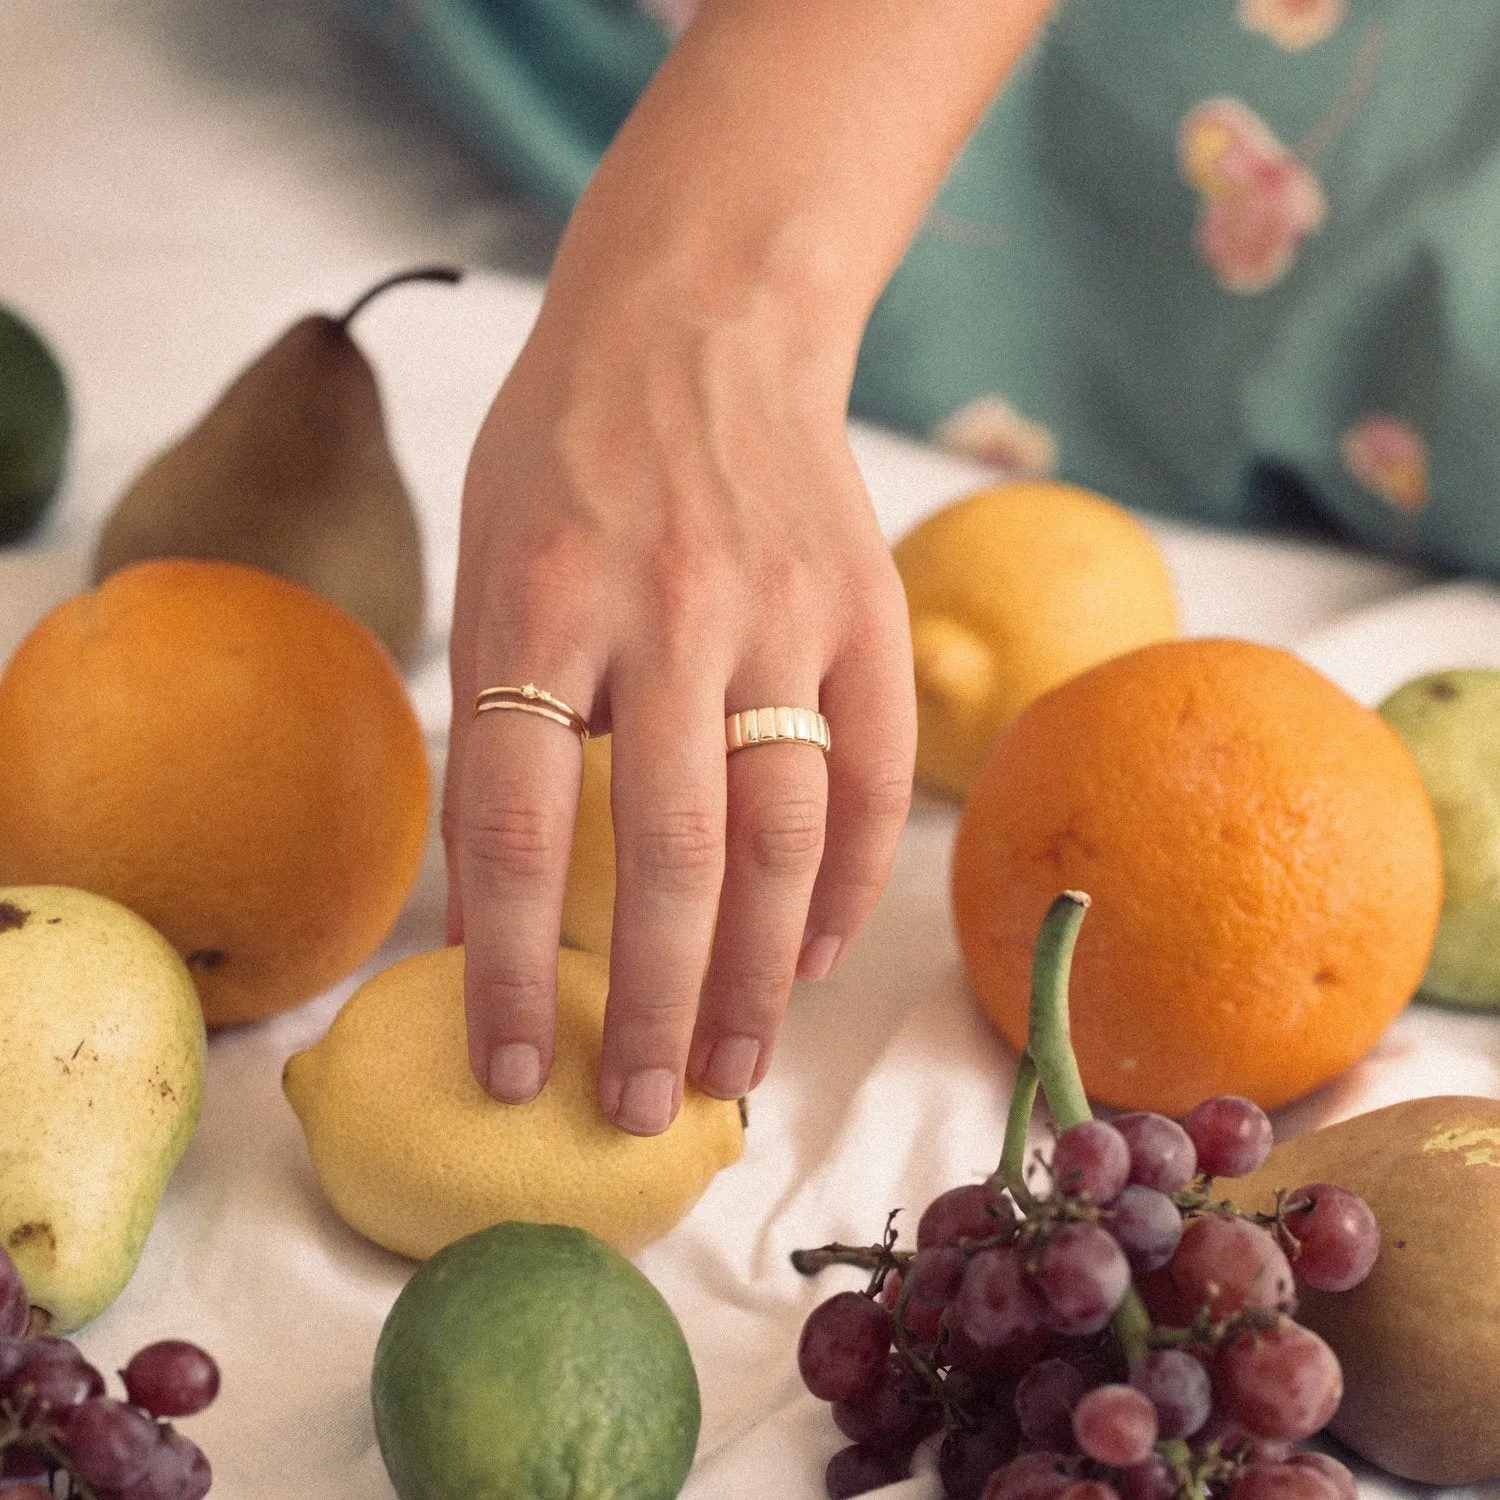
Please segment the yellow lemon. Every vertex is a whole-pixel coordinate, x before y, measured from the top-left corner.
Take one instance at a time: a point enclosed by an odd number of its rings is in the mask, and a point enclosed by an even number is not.
[[[1007,483],[966,496],[928,518],[898,543],[893,555],[905,587],[911,623],[918,703],[917,776],[935,787],[963,797],[998,730],[1041,693],[1108,657],[1179,633],[1178,618],[1167,566],[1148,530],[1125,508],[1089,490],[1049,479]]]
[[[570,946],[601,954],[609,952],[616,884],[615,855],[610,794],[611,772],[611,739],[607,736],[592,737],[585,743],[581,787],[562,913],[562,940]]]
[[[600,1114],[595,1103],[608,967],[597,954],[559,950],[556,1061],[538,1098],[521,1107],[499,1103],[485,1094],[468,1069],[462,991],[463,949],[452,947],[409,957],[378,973],[351,995],[320,1042],[287,1060],[283,1088],[304,1129],[314,1170],[333,1207],[354,1229],[386,1248],[421,1259],[481,1228],[506,1220],[564,1224],[589,1231],[629,1256],[665,1234],[687,1213],[719,1170],[737,1160],[744,1148],[740,1106],[688,1089],[679,1116],[664,1134],[646,1139],[621,1132]]]

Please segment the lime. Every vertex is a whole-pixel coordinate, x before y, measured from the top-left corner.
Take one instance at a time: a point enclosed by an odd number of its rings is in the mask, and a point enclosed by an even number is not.
[[[678,1494],[691,1466],[701,1417],[696,1374],[680,1326],[660,1293],[625,1257],[586,1231],[559,1225],[504,1222],[456,1240],[420,1266],[395,1301],[378,1340],[372,1377],[375,1431],[386,1467],[400,1500],[669,1500]]]
[[[68,394],[62,371],[53,353],[34,330],[14,312],[0,306],[0,544],[18,540],[33,529],[57,489],[67,448],[70,420]]]
[[[1435,672],[1414,679],[1401,686],[1380,705],[1380,713],[1393,725],[1415,757],[1438,823],[1443,859],[1444,903],[1435,943],[1419,996],[1424,999],[1477,1008],[1500,1008],[1500,670],[1475,668]]]

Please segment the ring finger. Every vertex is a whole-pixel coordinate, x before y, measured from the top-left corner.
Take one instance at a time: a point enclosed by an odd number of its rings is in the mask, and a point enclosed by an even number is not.
[[[708,1093],[725,1098],[740,1097],[759,1082],[769,1065],[772,1044],[786,1009],[823,848],[827,801],[827,778],[822,750],[813,744],[778,739],[728,751],[725,867],[718,922],[689,1059],[689,1077]],[[730,712],[767,707],[818,708],[818,689],[815,671],[789,678],[784,669],[743,674],[731,685],[726,706]]]

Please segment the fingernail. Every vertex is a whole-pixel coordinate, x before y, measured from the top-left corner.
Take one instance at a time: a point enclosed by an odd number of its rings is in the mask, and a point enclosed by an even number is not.
[[[495,1048],[490,1057],[487,1077],[488,1091],[494,1098],[512,1104],[526,1104],[539,1093],[542,1083],[541,1059],[537,1047],[526,1043],[508,1043]]]
[[[797,977],[810,980],[820,980],[826,978],[831,971],[840,954],[844,940],[836,935],[822,934],[810,938],[806,941],[800,954],[797,969]]]
[[[656,1135],[666,1130],[672,1119],[676,1078],[672,1071],[665,1069],[643,1069],[628,1076],[625,1080],[612,1119],[618,1127],[630,1133],[643,1136]]]
[[[749,1091],[760,1052],[759,1040],[748,1036],[727,1036],[714,1043],[702,1076],[701,1085],[706,1092],[727,1099],[737,1098]]]

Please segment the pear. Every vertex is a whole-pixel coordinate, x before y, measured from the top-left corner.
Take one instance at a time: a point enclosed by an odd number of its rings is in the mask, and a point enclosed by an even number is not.
[[[59,486],[67,449],[70,429],[70,406],[65,378],[54,354],[36,331],[15,312],[0,306],[0,545],[22,539],[36,527]]]
[[[1500,670],[1476,668],[1429,673],[1403,684],[1380,705],[1380,711],[1411,749],[1438,822],[1443,862],[1444,902],[1430,962],[1422,983],[1421,998],[1453,1005],[1500,1009]]]
[[[0,1241],[20,1271],[37,1325],[62,1333],[91,1319],[111,1303],[133,1275],[166,1184],[197,1125],[203,1089],[205,1043],[202,1013],[191,977],[179,956],[152,926],[117,902],[59,885],[0,888]]]
[[[350,323],[362,308],[388,288],[412,280],[457,281],[459,271],[434,266],[401,273],[374,285],[341,316],[309,315],[296,322],[237,377],[199,423],[137,476],[106,520],[95,551],[93,582],[143,558],[183,556],[241,562],[288,577],[337,603],[372,630],[403,669],[411,667],[421,646],[425,606],[421,539],[414,508],[390,451],[375,374],[350,334]]]
[[[1381,1248],[1369,1277],[1350,1291],[1322,1294],[1299,1285],[1297,1317],[1331,1344],[1344,1370],[1344,1397],[1329,1429],[1354,1451],[1395,1475],[1432,1484],[1457,1485],[1500,1477],[1500,1427],[1495,1408],[1500,1382],[1500,1099],[1461,1097],[1418,1098],[1369,1112],[1278,1145],[1256,1174],[1221,1186],[1243,1210],[1270,1211],[1278,1187],[1289,1191],[1318,1182],[1337,1184],[1363,1196],[1381,1227]]]

